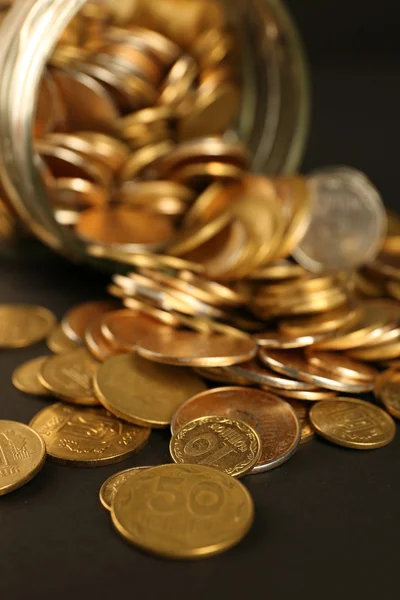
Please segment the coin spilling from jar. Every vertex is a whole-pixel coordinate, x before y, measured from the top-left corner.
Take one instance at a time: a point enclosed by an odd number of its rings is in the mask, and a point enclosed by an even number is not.
[[[24,305],[0,305],[0,345],[3,349],[28,346],[46,338],[51,355],[40,356],[18,367],[11,378],[20,392],[43,397],[44,407],[21,432],[13,422],[0,422],[0,447],[14,443],[19,451],[7,457],[7,476],[0,494],[15,490],[37,474],[45,458],[70,466],[95,467],[122,461],[143,449],[154,428],[171,428],[171,464],[148,467],[140,466],[114,474],[100,489],[100,503],[111,512],[112,523],[123,538],[145,551],[170,558],[195,558],[217,554],[240,542],[250,529],[255,511],[250,494],[238,478],[274,469],[295,457],[301,445],[318,436],[348,449],[380,449],[395,437],[394,418],[400,418],[400,220],[393,214],[388,219],[378,192],[365,175],[347,167],[324,168],[307,176],[268,177],[251,173],[251,154],[231,128],[240,109],[241,91],[236,38],[213,2],[206,11],[177,14],[186,26],[166,27],[162,13],[154,20],[154,5],[136,23],[124,25],[105,8],[89,2],[66,30],[49,61],[39,92],[34,141],[56,220],[85,241],[88,255],[106,260],[117,268],[108,288],[109,298],[72,307],[59,323],[47,308]]]

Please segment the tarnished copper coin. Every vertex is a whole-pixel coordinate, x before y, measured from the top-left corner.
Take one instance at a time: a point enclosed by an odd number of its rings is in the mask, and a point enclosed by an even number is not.
[[[81,467],[95,467],[119,462],[141,450],[146,443],[151,433],[151,429],[139,427],[120,421],[102,408],[86,408],[69,406],[62,403],[57,403],[46,407],[34,416],[30,425],[44,439],[49,457],[60,463]]]
[[[76,306],[69,310],[62,321],[62,328],[67,337],[74,341],[79,343],[83,342],[87,328],[96,318],[115,309],[117,305],[115,302],[109,301],[97,301],[93,302],[87,302]]]
[[[145,358],[158,362],[180,366],[202,366],[206,367],[219,366],[228,366],[249,360],[256,354],[257,346],[250,336],[238,336],[219,334],[206,334],[193,331],[176,330],[172,328],[164,329],[158,328],[157,330],[141,338],[138,343],[137,351]]]
[[[252,474],[269,470],[280,465],[292,456],[299,444],[301,435],[299,423],[293,410],[286,402],[273,395],[256,389],[236,387],[224,387],[211,390],[199,394],[181,406],[175,414],[171,426],[173,432],[192,420],[203,416],[220,415],[242,420],[249,424],[257,431],[260,436],[262,447],[260,459],[253,469]]]
[[[155,319],[140,312],[129,309],[121,309],[123,310],[114,311],[106,315],[103,319],[101,327],[103,335],[116,347],[125,352],[131,352],[136,350],[139,340],[146,335],[151,335],[157,330],[171,331],[171,327],[162,324]]]

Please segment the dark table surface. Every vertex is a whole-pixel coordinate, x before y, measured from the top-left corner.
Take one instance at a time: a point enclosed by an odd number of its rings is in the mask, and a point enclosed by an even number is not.
[[[85,598],[140,597],[209,598],[242,598],[251,594],[277,600],[293,598],[390,598],[396,592],[398,576],[398,515],[400,503],[400,434],[389,447],[374,451],[358,452],[339,448],[317,439],[302,447],[292,459],[276,470],[244,479],[256,505],[256,519],[251,533],[238,547],[220,556],[193,563],[166,561],[148,556],[126,545],[114,531],[108,515],[99,504],[98,489],[108,476],[124,468],[169,462],[168,432],[154,432],[148,445],[141,454],[117,465],[93,469],[79,469],[59,466],[48,461],[38,477],[20,490],[0,499],[0,599],[21,600],[27,598]],[[381,53],[372,48],[362,53],[363,34],[358,52],[351,53],[346,46],[352,39],[338,18],[339,53],[326,52],[324,37],[315,39],[308,31],[314,92],[313,124],[309,148],[304,164],[304,171],[326,164],[345,163],[365,170],[381,190],[387,205],[397,207],[399,191],[398,141],[400,137],[400,107],[399,60],[389,43]],[[0,261],[0,302],[34,302],[50,307],[60,318],[71,304],[102,295],[108,277],[71,266],[56,257],[35,263],[32,259],[16,260],[4,257]],[[12,419],[27,422],[47,402],[21,394],[11,385],[11,374],[16,365],[47,351],[44,344],[26,349],[0,352],[0,419]],[[302,6],[290,4],[302,25],[317,17],[319,3],[308,1]]]

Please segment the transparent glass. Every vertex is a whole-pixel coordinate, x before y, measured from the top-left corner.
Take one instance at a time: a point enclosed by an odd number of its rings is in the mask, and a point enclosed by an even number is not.
[[[0,46],[0,180],[16,213],[42,242],[74,260],[88,260],[85,243],[55,221],[47,193],[38,171],[38,158],[33,149],[32,128],[35,115],[39,84],[45,65],[65,27],[84,4],[86,0],[16,0],[1,27]],[[295,171],[300,162],[307,137],[309,109],[309,90],[306,64],[300,40],[292,21],[280,0],[214,0],[226,3],[227,13],[240,39],[242,47],[242,79],[243,83],[241,113],[238,122],[238,135],[249,147],[253,157],[252,170],[267,174],[285,174]]]

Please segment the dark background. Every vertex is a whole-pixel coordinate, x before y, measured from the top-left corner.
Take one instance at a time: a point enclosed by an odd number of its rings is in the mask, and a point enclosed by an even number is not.
[[[121,464],[92,470],[61,467],[48,462],[40,475],[26,487],[0,499],[0,599],[105,599],[121,597],[189,599],[263,597],[273,600],[332,598],[390,598],[397,593],[400,490],[400,436],[387,448],[369,452],[345,450],[317,439],[306,445],[285,465],[271,472],[245,479],[256,504],[256,519],[252,531],[240,546],[220,556],[194,563],[165,561],[145,555],[126,545],[113,530],[108,515],[98,503],[98,488],[110,474],[131,466],[168,461],[168,432],[154,433],[147,448],[139,455]],[[304,163],[305,172],[320,165],[346,163],[366,171],[382,192],[386,203],[395,208],[399,198],[400,73],[399,5],[392,0],[369,3],[359,0],[293,0],[287,1],[302,31],[310,60],[313,85],[313,121],[309,147]],[[68,265],[55,257],[42,264],[3,258],[0,262],[0,302],[38,302],[54,310],[59,318],[73,303],[100,296],[107,278]],[[22,362],[47,351],[44,345],[17,351],[5,351],[0,354],[0,417],[27,422],[46,402],[28,397],[13,389],[10,378],[13,369]]]

